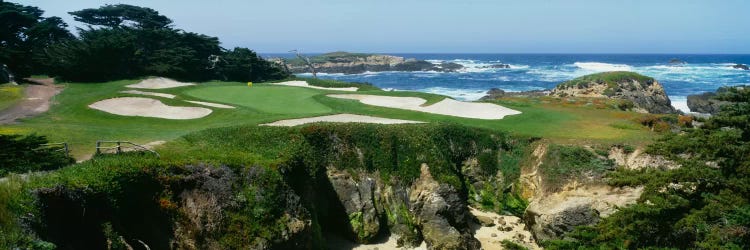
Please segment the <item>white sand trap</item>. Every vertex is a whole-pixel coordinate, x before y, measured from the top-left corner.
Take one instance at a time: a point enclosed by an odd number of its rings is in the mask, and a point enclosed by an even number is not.
[[[272,84],[277,85],[290,86],[299,87],[303,87],[317,89],[329,90],[340,91],[348,91],[353,92],[358,90],[358,88],[356,87],[346,87],[342,88],[322,87],[310,85],[305,81],[285,81],[287,82],[271,83]]]
[[[492,120],[501,119],[508,115],[520,114],[521,112],[500,106],[495,104],[487,103],[462,102],[447,98],[437,103],[427,106],[420,106],[427,102],[424,99],[415,97],[398,97],[370,95],[344,94],[333,94],[328,97],[357,100],[365,104],[391,108],[396,108],[416,111],[467,118],[484,119]]]
[[[235,107],[227,105],[215,103],[198,101],[186,101],[188,102],[201,105],[212,107],[228,109],[234,109]]]
[[[89,105],[89,107],[95,109],[114,114],[125,116],[134,116],[151,117],[169,119],[193,119],[205,117],[210,114],[212,110],[200,107],[183,107],[169,106],[156,99],[136,97],[122,97],[103,100]]]
[[[129,90],[125,91],[121,91],[121,93],[134,94],[141,95],[156,96],[166,98],[173,99],[177,96],[170,94],[160,93],[152,92],[148,92],[136,90]]]
[[[193,83],[185,83],[166,78],[160,77],[156,77],[152,78],[149,78],[135,84],[125,86],[131,88],[150,89],[162,89],[178,87],[196,85]]]
[[[349,114],[335,114],[337,115],[332,115],[306,118],[283,120],[265,124],[260,124],[263,126],[296,126],[309,123],[320,122],[357,123],[364,123],[387,124],[408,124],[423,123],[423,122],[407,120],[393,119],[359,115]]]

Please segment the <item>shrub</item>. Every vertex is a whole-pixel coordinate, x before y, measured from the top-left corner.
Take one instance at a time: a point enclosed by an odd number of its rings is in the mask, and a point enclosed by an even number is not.
[[[32,134],[27,136],[15,135],[0,135],[0,145],[4,145],[0,152],[0,177],[10,173],[19,173],[31,171],[40,171],[56,169],[75,162],[73,158],[67,156],[64,152],[58,151],[59,148],[49,147],[45,147],[44,144],[48,143],[46,137]]]

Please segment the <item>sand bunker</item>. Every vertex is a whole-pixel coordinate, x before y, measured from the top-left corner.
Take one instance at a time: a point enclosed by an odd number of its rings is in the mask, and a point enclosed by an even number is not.
[[[215,103],[198,101],[186,101],[188,102],[201,105],[212,107],[228,109],[234,109],[235,107],[227,105]]]
[[[348,91],[353,92],[358,90],[358,88],[356,87],[346,87],[342,88],[322,87],[310,85],[305,81],[289,81],[285,82],[275,83],[270,83],[276,85],[290,86],[299,87],[303,87],[317,89],[329,90],[340,91]]]
[[[162,89],[178,87],[196,85],[193,83],[185,83],[166,78],[160,77],[156,77],[152,78],[149,78],[135,84],[125,86],[131,88],[150,89]]]
[[[125,91],[121,91],[121,93],[134,94],[141,95],[156,96],[166,98],[173,99],[177,96],[170,94],[160,93],[152,92],[148,92],[136,90],[129,90]]]
[[[89,105],[89,107],[95,109],[114,114],[125,116],[134,116],[151,117],[169,119],[193,119],[205,117],[210,114],[212,110],[200,107],[183,107],[169,106],[156,99],[135,97],[122,97],[103,100]]]
[[[452,99],[447,98],[437,103],[427,106],[420,106],[427,102],[424,99],[415,97],[398,97],[370,95],[344,94],[333,94],[328,97],[357,100],[365,104],[391,108],[396,108],[416,111],[467,118],[484,119],[492,120],[497,119],[501,119],[508,115],[520,114],[521,112],[490,103],[478,103],[457,101]]]
[[[423,122],[407,120],[393,119],[359,115],[351,114],[335,114],[337,115],[332,115],[306,118],[283,120],[265,124],[260,124],[263,126],[295,126],[309,123],[320,122],[326,122],[349,123],[351,122],[356,123],[364,123],[387,124],[406,124],[423,123]]]

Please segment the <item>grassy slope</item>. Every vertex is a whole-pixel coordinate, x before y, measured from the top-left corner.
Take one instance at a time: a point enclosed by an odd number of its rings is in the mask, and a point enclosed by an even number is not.
[[[56,99],[57,104],[52,107],[49,112],[16,125],[0,126],[0,133],[36,133],[46,135],[53,141],[66,141],[72,144],[74,155],[79,157],[92,153],[95,140],[126,140],[142,143],[158,140],[170,140],[194,131],[211,128],[264,123],[284,119],[339,113],[351,113],[410,120],[459,123],[469,126],[508,131],[516,134],[539,137],[562,143],[619,143],[640,144],[654,134],[631,121],[642,114],[597,108],[593,105],[563,102],[559,99],[533,99],[503,100],[498,103],[524,112],[520,115],[510,116],[502,120],[477,120],[365,105],[357,101],[332,98],[325,94],[341,92],[260,84],[248,89],[243,83],[219,82],[210,82],[194,86],[160,90],[145,90],[179,95],[176,99],[154,97],[169,105],[196,106],[183,100],[201,100],[235,105],[237,109],[226,109],[210,108],[215,111],[205,118],[189,120],[171,120],[154,118],[117,116],[88,108],[87,105],[103,99],[120,96],[138,96],[118,92],[137,80],[125,80],[99,84],[68,83],[66,88]],[[421,93],[371,90],[356,92],[362,94],[423,97],[432,103],[442,100],[444,96]]]
[[[22,98],[23,94],[23,87],[16,85],[5,84],[0,86],[0,110],[3,110],[11,106],[17,102]]]

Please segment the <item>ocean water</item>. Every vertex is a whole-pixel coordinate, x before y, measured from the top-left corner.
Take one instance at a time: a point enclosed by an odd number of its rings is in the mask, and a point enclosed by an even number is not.
[[[731,68],[735,63],[750,64],[750,55],[687,55],[647,54],[643,55],[631,54],[404,54],[393,54],[394,55],[425,60],[435,63],[446,62],[458,63],[465,67],[459,72],[452,73],[430,72],[368,72],[360,74],[317,74],[321,78],[348,81],[367,82],[384,89],[419,91],[445,95],[462,100],[475,100],[481,98],[490,88],[498,88],[508,91],[518,91],[551,89],[561,82],[592,73],[608,71],[632,71],[655,78],[663,85],[674,106],[680,110],[687,111],[686,96],[709,91],[713,91],[722,86],[750,84],[750,71]],[[498,63],[509,64],[510,69],[495,69],[486,67]],[[669,63],[671,59],[679,59],[687,64],[675,65]],[[291,55],[278,54],[266,56],[278,56],[287,57]],[[300,74],[305,77],[311,74]]]

